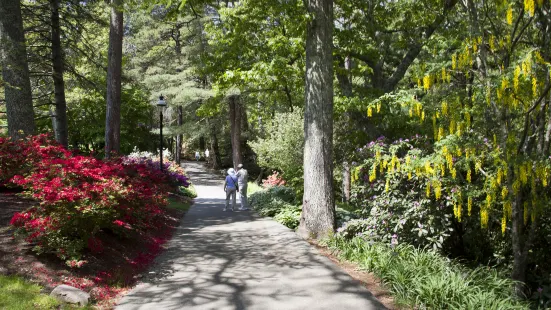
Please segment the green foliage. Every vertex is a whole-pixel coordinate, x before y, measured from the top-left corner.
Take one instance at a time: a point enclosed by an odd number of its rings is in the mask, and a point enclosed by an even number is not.
[[[262,137],[248,143],[257,155],[259,165],[268,168],[278,169],[283,172],[282,177],[286,180],[288,184],[296,190],[301,190],[303,182],[303,152],[304,134],[303,125],[304,127],[303,114],[300,110],[290,113],[277,113],[272,122],[266,126],[266,135],[263,139]]]
[[[495,269],[487,268],[481,268],[470,270],[451,260],[432,251],[418,249],[410,245],[391,246],[366,240],[365,238],[357,237],[349,239],[336,236],[327,242],[330,248],[338,251],[342,258],[358,263],[365,269],[374,273],[394,295],[397,303],[410,307],[424,309],[529,309],[529,305],[525,302],[517,300],[511,293],[513,282]]]
[[[291,229],[296,229],[300,223],[301,209],[301,207],[297,206],[288,206],[279,210],[279,212],[274,216],[274,220],[275,220]]]
[[[75,87],[67,94],[68,102],[70,102],[72,108],[68,112],[68,117],[69,127],[75,129],[70,132],[69,138],[72,145],[86,151],[93,151],[100,154],[103,152],[106,108],[103,91],[91,90]],[[121,119],[121,141],[120,146],[122,154],[129,154],[136,148],[140,150],[150,150],[153,148],[152,141],[156,141],[153,134],[150,132],[153,107],[149,102],[148,98],[149,94],[145,92],[136,84],[131,84],[123,87],[122,92]],[[102,76],[97,82],[102,85],[106,83]]]
[[[264,188],[263,187],[259,185],[254,182],[248,182],[247,191],[249,196],[257,192],[264,190]]]
[[[259,212],[260,215],[265,216],[274,217],[275,220],[292,229],[296,228],[298,225],[300,217],[301,208],[295,205],[294,203],[296,199],[294,191],[288,187],[280,186],[275,186],[263,190],[257,191],[249,196],[249,202],[253,209]]]
[[[192,198],[196,198],[197,197],[197,193],[193,184],[191,184],[187,187],[181,186],[179,187],[179,191],[185,196]]]
[[[0,309],[20,310],[35,309],[59,309],[60,304],[57,300],[47,295],[40,293],[42,288],[39,286],[26,281],[19,277],[15,276],[4,276],[0,275]]]

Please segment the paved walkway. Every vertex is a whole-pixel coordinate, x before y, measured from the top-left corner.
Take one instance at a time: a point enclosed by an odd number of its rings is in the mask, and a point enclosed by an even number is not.
[[[268,218],[260,218],[249,211],[239,212],[222,212],[224,197],[222,175],[216,176],[205,172],[202,166],[196,163],[186,163],[185,167],[196,187],[198,196],[193,207],[189,210],[170,243],[168,250],[158,258],[156,264],[141,283],[123,298],[116,309],[124,310],[137,309],[195,309],[199,310],[214,309],[257,309],[261,310],[280,309],[326,309],[336,310],[359,309],[385,309],[361,284],[342,271],[329,260],[287,228]]]

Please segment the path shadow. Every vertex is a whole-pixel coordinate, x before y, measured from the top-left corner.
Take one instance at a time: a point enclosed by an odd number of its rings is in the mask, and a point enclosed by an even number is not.
[[[131,296],[121,303],[122,309],[149,309],[153,306],[159,309],[338,309],[357,309],[349,306],[335,308],[335,303],[318,304],[319,299],[358,299],[373,305],[370,309],[385,309],[372,294],[363,288],[360,283],[342,271],[326,258],[320,255],[306,242],[298,238],[294,232],[270,219],[266,219],[247,212],[222,212],[223,199],[199,198],[186,216],[184,223],[176,232],[169,245],[169,249],[158,259],[155,267],[144,277],[142,285]],[[336,304],[346,304],[345,300]]]

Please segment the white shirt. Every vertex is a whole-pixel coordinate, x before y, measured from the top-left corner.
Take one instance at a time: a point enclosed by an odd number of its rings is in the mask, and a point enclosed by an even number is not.
[[[209,149],[205,150],[205,156],[208,157],[209,157],[209,150],[207,150]]]
[[[245,185],[247,184],[248,178],[248,173],[246,169],[241,168],[237,173],[238,179],[238,183],[240,186]]]

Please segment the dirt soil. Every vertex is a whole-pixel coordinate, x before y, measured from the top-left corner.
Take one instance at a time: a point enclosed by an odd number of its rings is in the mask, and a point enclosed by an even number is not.
[[[390,292],[383,287],[380,280],[376,276],[371,273],[361,269],[357,264],[350,262],[341,260],[329,249],[311,241],[309,242],[316,247],[321,254],[327,257],[347,273],[354,279],[360,282],[386,307],[390,310],[404,310],[407,308],[399,307],[395,304]]]
[[[124,236],[116,236],[111,232],[101,232],[98,236],[104,246],[104,252],[94,254],[87,251],[83,259],[88,262],[80,268],[71,268],[53,254],[46,253],[39,255],[32,251],[32,247],[21,238],[13,238],[14,229],[8,225],[14,213],[24,210],[36,203],[31,200],[19,197],[15,191],[0,190],[0,274],[16,274],[44,286],[43,293],[48,293],[59,284],[66,284],[79,288],[90,293],[100,309],[111,309],[116,301],[135,285],[141,274],[152,263],[155,256],[159,254],[165,241],[169,240],[173,230],[177,227],[185,212],[169,208],[161,221],[162,225],[147,235],[140,234],[131,230]]]

